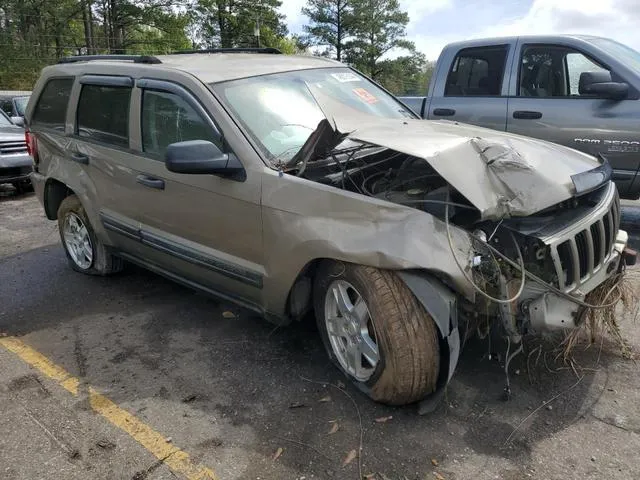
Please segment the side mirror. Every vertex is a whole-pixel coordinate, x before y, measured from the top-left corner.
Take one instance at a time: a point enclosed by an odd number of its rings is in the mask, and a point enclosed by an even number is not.
[[[166,150],[165,157],[165,165],[168,170],[176,173],[189,174],[211,174],[229,178],[240,181],[243,181],[246,177],[245,171],[242,165],[235,155],[223,153],[218,146],[209,141],[201,140],[194,140],[174,143],[169,145]]]
[[[13,116],[12,115],[11,120],[15,125],[19,126],[24,127],[24,118],[20,116]]]
[[[627,83],[613,82],[610,73],[606,71],[600,71],[596,72],[584,72],[580,75],[579,82],[579,93],[582,95],[596,95],[605,98],[615,100],[622,100],[628,97],[629,87]]]

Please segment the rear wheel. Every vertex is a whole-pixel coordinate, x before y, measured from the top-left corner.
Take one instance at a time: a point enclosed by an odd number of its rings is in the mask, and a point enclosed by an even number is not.
[[[376,401],[394,405],[399,405],[416,402],[435,390],[440,366],[440,353],[436,326],[433,320],[398,276],[392,272],[358,265],[339,263],[329,263],[323,267],[316,278],[314,293],[315,313],[324,344],[331,360],[364,392]]]
[[[70,265],[74,270],[87,274],[98,275],[106,275],[118,272],[123,269],[123,261],[110,253],[102,242],[98,239],[93,230],[83,207],[77,196],[70,195],[61,202],[57,214],[60,237]]]

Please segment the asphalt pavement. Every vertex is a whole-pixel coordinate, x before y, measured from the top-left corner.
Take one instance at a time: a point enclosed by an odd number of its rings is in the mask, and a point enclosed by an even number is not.
[[[489,359],[486,341],[469,341],[443,404],[431,415],[419,416],[415,406],[392,408],[373,403],[359,393],[328,363],[313,321],[278,328],[231,305],[224,305],[136,267],[110,278],[84,276],[69,269],[53,223],[46,220],[33,194],[0,199],[0,412],[0,479],[124,479],[199,478],[242,479],[358,479],[358,457],[347,462],[361,447],[362,474],[371,480],[438,479],[640,479],[640,379],[636,364],[621,357],[619,348],[611,342],[575,350],[575,366],[563,363],[551,350],[555,338],[528,340],[526,352],[511,363],[512,399],[504,401],[503,351]],[[640,247],[640,205],[623,206],[624,225],[630,230],[635,246]],[[622,332],[636,351],[640,348],[640,326],[621,317]]]

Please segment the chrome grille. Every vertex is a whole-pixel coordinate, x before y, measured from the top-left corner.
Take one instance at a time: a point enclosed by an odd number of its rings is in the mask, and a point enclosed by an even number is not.
[[[567,291],[577,288],[605,265],[609,259],[612,253],[620,223],[620,204],[617,191],[613,190],[613,194],[606,195],[606,199],[595,209],[598,213],[591,217],[588,223],[582,223],[579,227],[556,239],[550,244],[551,254],[557,274],[559,288]]]
[[[0,142],[0,155],[7,155],[14,154],[27,153],[27,147],[25,141],[14,141],[10,142]]]

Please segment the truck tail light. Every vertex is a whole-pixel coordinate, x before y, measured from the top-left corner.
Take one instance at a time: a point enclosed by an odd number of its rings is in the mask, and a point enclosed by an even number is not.
[[[36,138],[29,130],[25,130],[25,140],[27,149],[27,153],[33,157],[34,163],[38,164],[37,147],[37,142]]]

